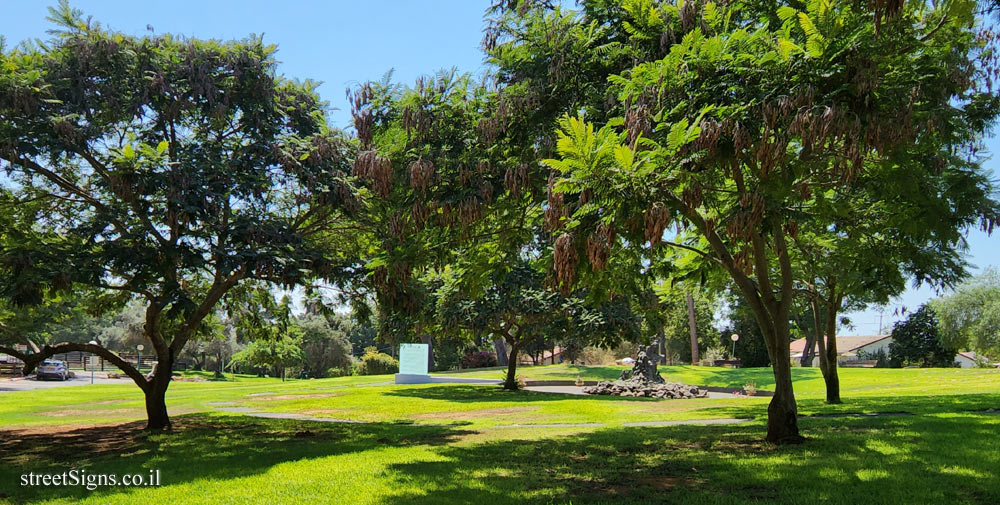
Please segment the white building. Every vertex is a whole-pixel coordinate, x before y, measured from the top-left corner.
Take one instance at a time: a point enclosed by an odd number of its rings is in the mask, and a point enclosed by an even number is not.
[[[859,366],[872,365],[866,361],[873,359],[870,357],[882,351],[888,356],[889,350],[889,344],[893,341],[890,335],[874,335],[870,336],[837,336],[838,366]],[[803,338],[790,342],[790,351],[792,363],[795,367],[799,365],[807,340]],[[814,367],[819,367],[818,344],[814,348],[814,359],[812,363]]]

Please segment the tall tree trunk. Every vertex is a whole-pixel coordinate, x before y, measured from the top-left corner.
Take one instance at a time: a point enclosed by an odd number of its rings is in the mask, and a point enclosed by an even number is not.
[[[780,346],[776,349],[777,359],[772,361],[772,367],[775,380],[775,393],[768,407],[768,415],[766,440],[773,443],[796,443],[802,441],[797,425],[797,408],[791,378],[791,367],[788,347],[786,344],[782,352]]]
[[[173,361],[169,355],[165,356],[158,356],[158,361],[153,372],[152,378],[144,388],[147,417],[147,430],[163,430],[170,429],[171,425],[165,402],[165,396],[171,380]]]
[[[689,324],[689,328],[691,344],[691,364],[696,366],[699,362],[699,352],[697,338],[697,334],[693,299],[689,290],[687,293],[687,303]]]
[[[657,337],[658,353],[660,357],[659,364],[665,364],[667,359],[667,352],[664,327],[663,323],[657,323]]]
[[[838,364],[838,357],[836,333],[836,322],[837,312],[840,302],[835,295],[831,295],[831,299],[827,308],[826,319],[826,347],[825,351],[826,357],[826,365],[822,370],[826,387],[826,402],[830,404],[838,404],[842,403],[840,395]]]
[[[811,302],[813,309],[818,335],[817,343],[820,367],[825,383],[827,403],[834,404],[842,403],[840,396],[837,356],[836,328],[837,304],[831,303],[820,303],[817,296]],[[820,306],[823,305],[825,310],[820,317]]]
[[[512,343],[507,366],[507,375],[503,387],[505,389],[514,391],[518,389],[518,385],[516,379],[516,373],[517,357],[520,346],[520,343]]]
[[[781,320],[771,317],[771,311],[754,308],[753,312],[764,335],[766,345],[772,365],[772,372],[775,379],[775,392],[768,406],[768,415],[766,440],[773,443],[797,443],[805,440],[799,433],[797,422],[798,417],[791,376],[791,362],[789,345],[790,335],[787,319],[783,325]]]
[[[498,364],[500,366],[508,366],[508,358],[507,349],[505,341],[501,338],[496,338],[493,340],[493,344],[497,358]]]
[[[816,341],[820,333],[819,327],[815,327],[813,332],[805,332],[805,342],[800,360],[800,367],[812,367],[815,356]],[[797,316],[795,321],[798,321],[800,327],[802,327],[801,321]]]

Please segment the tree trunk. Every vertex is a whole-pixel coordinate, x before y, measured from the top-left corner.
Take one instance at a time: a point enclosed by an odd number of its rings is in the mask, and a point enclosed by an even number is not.
[[[778,352],[777,360],[771,361],[776,384],[774,396],[768,406],[768,415],[766,440],[773,443],[797,443],[805,440],[799,434],[797,423],[797,408],[794,395],[791,377],[791,368],[787,344],[783,353]]]
[[[768,306],[751,304],[753,312],[763,334],[772,366],[772,372],[775,379],[775,393],[768,407],[768,416],[766,440],[772,444],[801,443],[805,439],[799,433],[797,422],[798,417],[791,376],[790,340],[790,329],[787,319],[777,305],[781,302],[773,301]],[[756,294],[744,292],[746,297]]]
[[[696,366],[699,362],[699,352],[697,338],[697,334],[695,317],[694,304],[692,296],[690,292],[687,292],[687,303],[691,344],[691,364]]]
[[[826,362],[822,369],[824,379],[826,387],[826,402],[829,404],[838,404],[842,403],[840,395],[838,365],[838,357],[836,335],[836,323],[837,309],[840,303],[835,300],[831,300],[827,308],[826,321],[826,339],[825,360],[821,356],[821,363]]]
[[[800,367],[812,367],[813,361],[815,358],[815,350],[817,338],[819,337],[820,331],[817,326],[812,333],[805,332],[805,343],[800,361]]]
[[[506,345],[503,339],[499,338],[495,338],[493,341],[493,344],[497,358],[498,364],[500,366],[507,366],[508,362],[508,358]]]
[[[165,402],[165,396],[171,380],[172,372],[172,360],[167,356],[159,356],[151,381],[149,381],[144,389],[147,415],[147,430],[166,430],[172,428]]]
[[[664,325],[661,323],[657,325],[657,337],[658,352],[660,357],[659,364],[666,364],[667,360],[667,349],[665,337]]]
[[[516,380],[516,375],[517,355],[519,350],[520,344],[512,344],[507,367],[507,375],[503,387],[505,389],[515,391],[518,389],[518,384]]]

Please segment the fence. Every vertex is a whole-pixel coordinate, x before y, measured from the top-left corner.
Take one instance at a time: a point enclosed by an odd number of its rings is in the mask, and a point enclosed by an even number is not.
[[[93,354],[81,351],[74,351],[52,355],[49,359],[66,362],[67,368],[87,371],[91,370],[89,359]],[[118,353],[119,357],[133,366],[142,365],[138,368],[144,372],[150,371],[157,362],[156,356],[152,354],[146,355],[139,355],[135,353]],[[0,375],[20,375],[23,365],[21,361],[11,356],[0,354]],[[99,371],[118,371],[117,366],[98,356],[98,361],[92,370]],[[174,370],[185,370],[190,366],[186,360],[176,360]],[[141,357],[141,364],[138,362]]]

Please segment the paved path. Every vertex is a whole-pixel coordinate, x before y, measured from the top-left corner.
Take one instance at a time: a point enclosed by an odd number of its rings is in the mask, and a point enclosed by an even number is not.
[[[23,378],[0,378],[0,392],[19,391],[59,387],[91,385],[91,378],[89,372],[78,371],[76,377],[65,381],[49,380],[37,380],[33,377]],[[132,380],[127,378],[119,379],[109,379],[100,375],[95,375],[94,384],[132,384]]]

